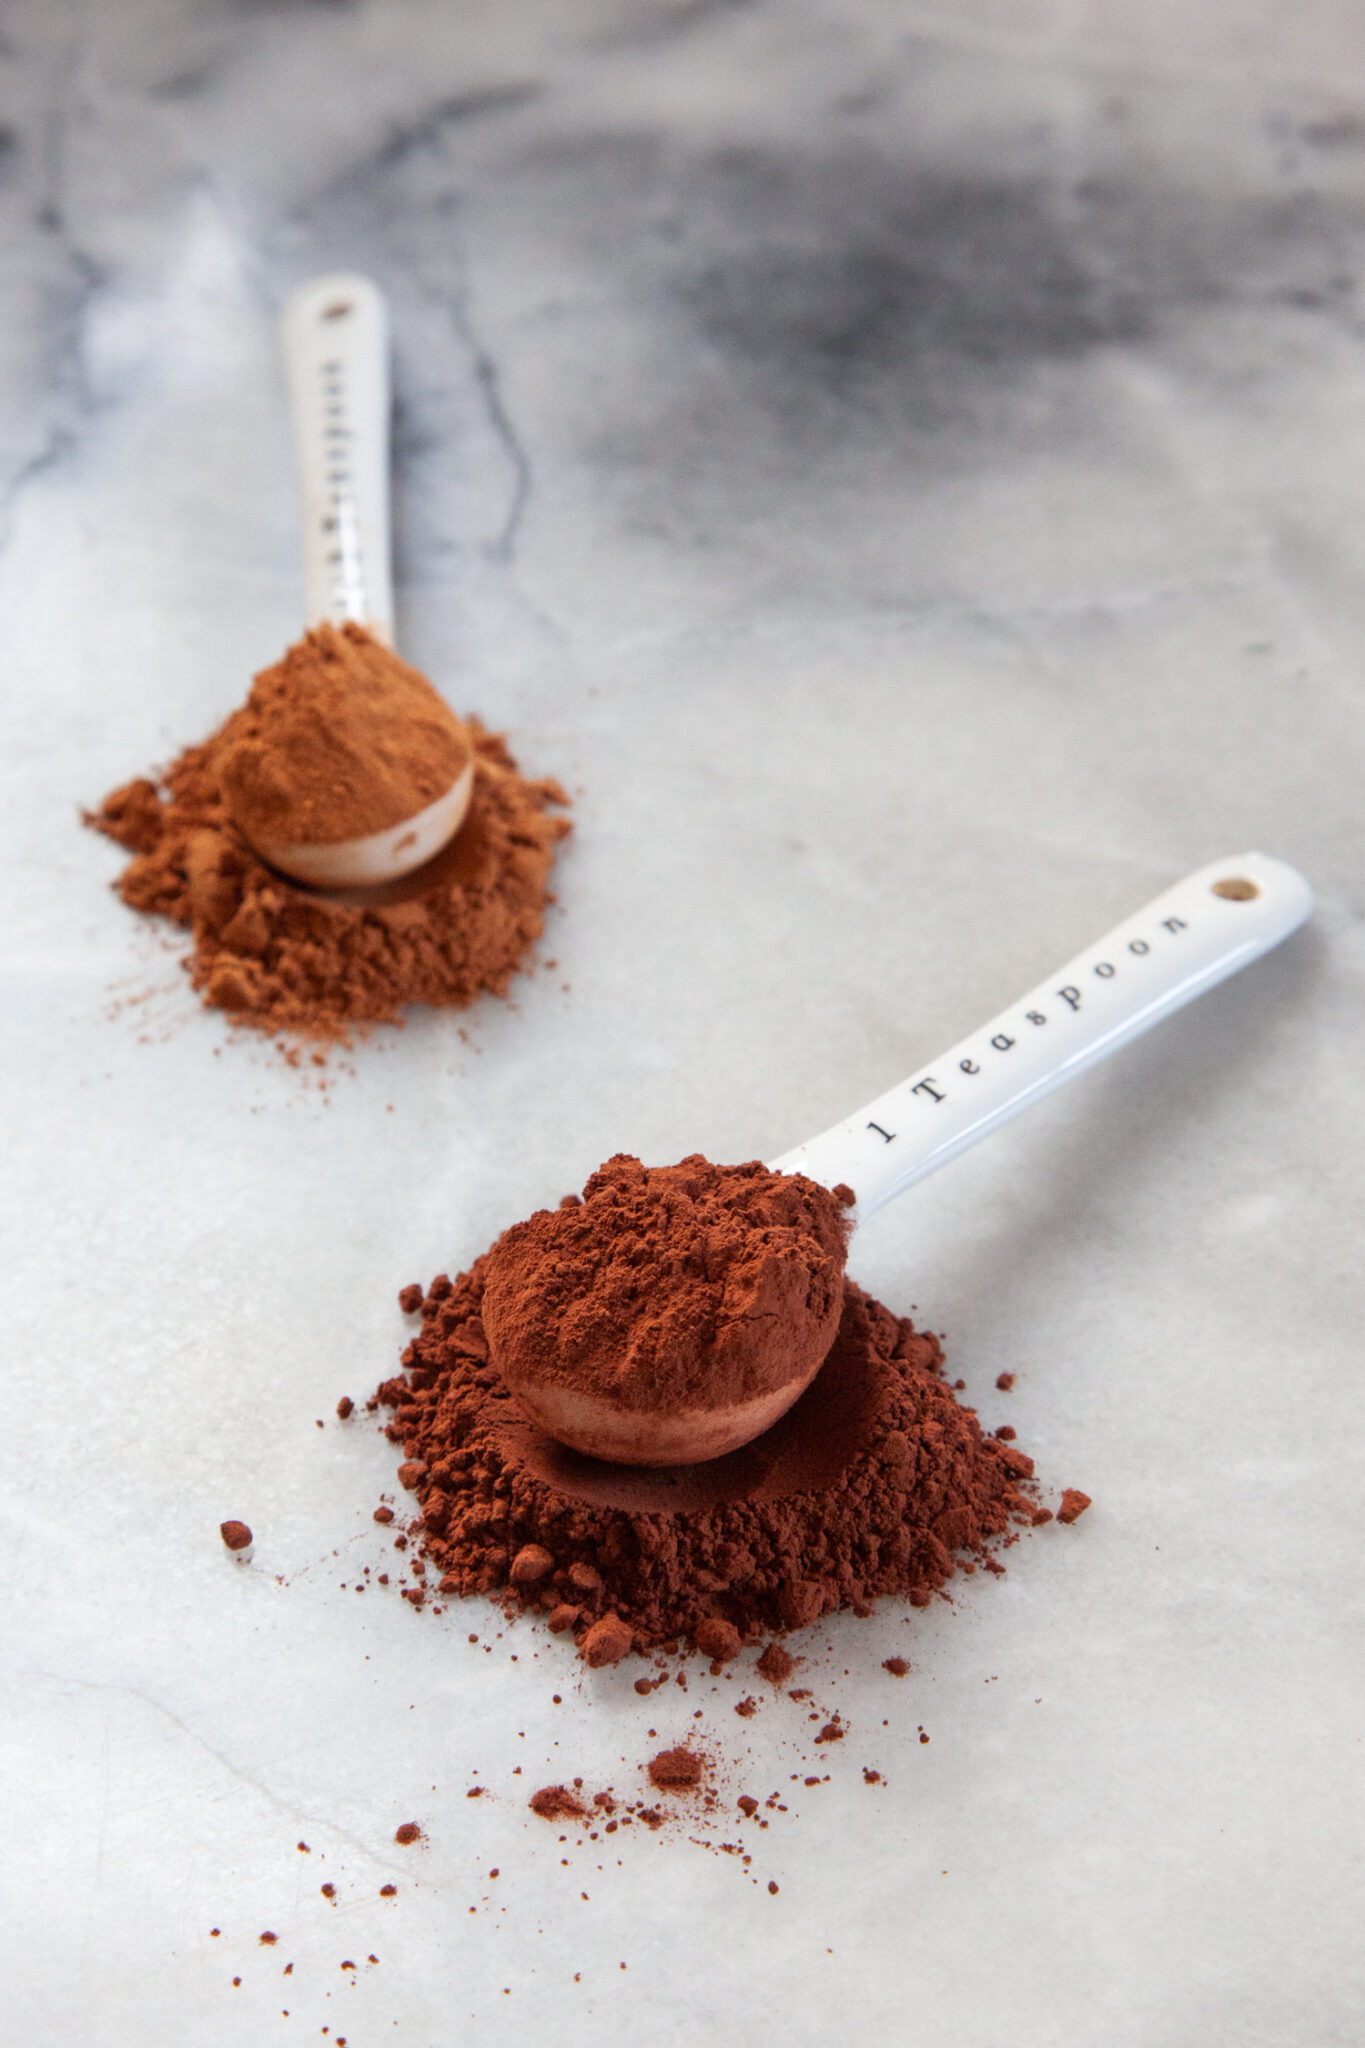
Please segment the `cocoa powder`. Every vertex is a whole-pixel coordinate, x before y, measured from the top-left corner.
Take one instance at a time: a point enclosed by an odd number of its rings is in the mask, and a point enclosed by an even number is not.
[[[838,1332],[820,1373],[788,1414],[755,1443],[700,1466],[653,1469],[606,1465],[563,1447],[520,1415],[491,1358],[482,1310],[501,1243],[455,1280],[440,1276],[420,1299],[421,1329],[403,1355],[404,1374],[383,1383],[373,1401],[395,1411],[386,1434],[403,1448],[410,1486],[421,1506],[421,1553],[438,1574],[441,1595],[487,1594],[546,1616],[552,1629],[572,1630],[581,1648],[610,1642],[612,1662],[629,1641],[639,1650],[679,1638],[728,1650],[731,1629],[742,1639],[804,1627],[841,1607],[865,1614],[880,1594],[925,1606],[959,1568],[984,1558],[1012,1523],[1051,1519],[1020,1490],[1032,1478],[1032,1461],[1015,1446],[987,1436],[944,1378],[940,1343],[845,1281]],[[759,1668],[776,1680],[786,1653],[768,1652]]]
[[[412,817],[449,791],[470,762],[469,736],[431,683],[358,624],[321,625],[307,632],[275,665],[257,674],[246,702],[222,727],[222,778],[230,813],[248,838],[266,845],[326,845],[383,831]]]
[[[563,1785],[553,1785],[542,1788],[533,1794],[528,1803],[531,1810],[541,1818],[552,1820],[570,1820],[587,1818],[589,1808]]]
[[[648,1764],[648,1777],[658,1789],[673,1792],[686,1792],[695,1789],[701,1781],[705,1761],[699,1753],[682,1746],[678,1746],[659,1752]]]
[[[757,1161],[726,1168],[693,1154],[673,1166],[650,1168],[624,1153],[609,1160],[586,1182],[581,1201],[537,1213],[506,1231],[490,1256],[482,1314],[499,1368],[515,1390],[523,1380],[591,1392],[622,1408],[666,1413],[743,1402],[807,1375],[830,1348],[841,1307],[848,1229],[846,1208],[830,1192],[805,1176],[775,1174]]]
[[[273,718],[274,684],[260,704],[236,712],[204,743],[186,748],[155,782],[143,777],[112,792],[85,822],[135,854],[115,885],[125,904],[188,929],[192,944],[185,968],[205,1003],[229,1013],[234,1022],[300,1039],[345,1041],[354,1025],[398,1021],[408,1004],[462,1008],[484,992],[502,995],[542,931],[556,844],[571,828],[553,809],[568,802],[556,781],[523,779],[502,739],[471,717],[457,730],[474,755],[474,786],[466,819],[449,847],[412,875],[377,887],[322,894],[289,881],[261,861],[233,816],[227,784]],[[380,788],[381,809],[425,792],[428,771],[394,765],[364,796],[343,780],[327,799],[318,754],[298,748],[288,800],[312,832],[348,836]],[[289,669],[294,649],[276,671],[265,671],[257,686]]]

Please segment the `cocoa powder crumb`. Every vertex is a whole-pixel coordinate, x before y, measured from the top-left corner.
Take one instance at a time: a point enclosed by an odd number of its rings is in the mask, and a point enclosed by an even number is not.
[[[402,1823],[396,1830],[394,1838],[398,1844],[406,1846],[417,1842],[421,1837],[422,1831],[420,1825],[415,1822]]]
[[[253,1536],[250,1527],[240,1520],[228,1520],[220,1524],[220,1537],[227,1549],[235,1554],[252,1546]]]
[[[696,1644],[702,1654],[722,1664],[738,1656],[741,1648],[741,1639],[738,1629],[731,1623],[719,1618],[709,1617],[699,1624],[695,1633]]]
[[[534,1793],[528,1803],[531,1810],[540,1817],[547,1820],[580,1819],[588,1817],[589,1809],[563,1784],[544,1787]]]
[[[538,1584],[548,1576],[554,1567],[554,1559],[550,1552],[539,1545],[531,1544],[522,1547],[513,1559],[509,1574],[510,1583],[516,1587],[530,1587]]]
[[[344,1396],[338,1401],[336,1412],[340,1419],[345,1420],[349,1418],[354,1411],[354,1401],[348,1396]]]
[[[1016,1375],[1011,1372],[1002,1372],[997,1377],[995,1384],[999,1391],[1008,1391],[1012,1389],[1016,1380]]]
[[[893,1656],[883,1661],[883,1667],[892,1677],[903,1678],[909,1674],[911,1667],[907,1660],[899,1656]]]
[[[791,1675],[795,1668],[796,1661],[779,1642],[770,1642],[758,1659],[756,1667],[760,1675],[775,1685],[783,1684]]]
[[[681,1793],[693,1790],[701,1783],[706,1759],[698,1752],[679,1746],[660,1751],[648,1764],[648,1776],[657,1789]]]
[[[580,1643],[580,1653],[591,1668],[600,1668],[618,1663],[632,1647],[632,1631],[614,1612],[604,1616],[587,1630]]]
[[[1091,1497],[1078,1489],[1067,1488],[1063,1492],[1057,1512],[1057,1520],[1064,1525],[1074,1523],[1086,1510],[1092,1504]]]

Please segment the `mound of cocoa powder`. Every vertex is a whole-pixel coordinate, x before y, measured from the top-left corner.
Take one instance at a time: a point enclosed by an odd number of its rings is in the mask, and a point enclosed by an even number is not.
[[[421,1311],[421,1328],[403,1355],[404,1373],[382,1384],[372,1402],[395,1410],[385,1432],[405,1453],[400,1477],[421,1502],[421,1548],[445,1595],[486,1594],[543,1613],[601,1662],[677,1638],[694,1641],[714,1618],[744,1637],[802,1627],[842,1607],[866,1614],[878,1595],[896,1595],[924,1607],[959,1567],[1001,1569],[988,1548],[1012,1523],[1052,1519],[1019,1490],[1032,1477],[1032,1461],[1012,1444],[987,1436],[944,1379],[940,1343],[845,1281],[838,1331],[823,1368],[795,1406],[758,1441],[704,1465],[658,1469],[606,1465],[564,1448],[521,1415],[491,1359],[482,1309],[496,1246],[461,1276],[403,1290],[403,1308]]]
[[[523,779],[502,739],[471,717],[460,725],[460,747],[473,746],[476,779],[466,820],[449,846],[415,874],[377,887],[324,895],[286,880],[256,855],[232,816],[227,782],[236,777],[238,803],[276,805],[270,816],[303,818],[315,843],[351,836],[406,792],[414,800],[451,765],[438,748],[434,764],[387,760],[377,781],[361,787],[354,772],[359,731],[348,728],[341,756],[310,745],[326,679],[318,684],[318,635],[310,635],[273,670],[262,672],[251,700],[203,744],[186,748],[155,782],[143,777],[112,792],[86,822],[136,855],[116,883],[125,904],[189,929],[192,943],[186,970],[205,1003],[262,1030],[305,1039],[344,1040],[354,1024],[397,1021],[408,1004],[464,1007],[485,991],[502,995],[542,931],[556,844],[571,828],[551,810],[569,801],[556,781]],[[284,742],[273,756],[275,789],[267,790],[255,751],[269,734]],[[363,659],[348,626],[343,670]],[[290,737],[291,676],[299,713]],[[298,687],[299,673],[313,675],[311,694]]]
[[[446,794],[469,764],[469,737],[429,680],[361,626],[349,622],[313,628],[273,666],[257,674],[245,704],[223,727],[223,781],[233,818],[251,838],[267,845],[325,844],[374,834],[401,823]]]
[[[504,1233],[490,1257],[482,1316],[500,1368],[514,1387],[523,1379],[590,1391],[623,1408],[669,1412],[748,1400],[808,1374],[830,1348],[841,1307],[849,1222],[844,1202],[805,1175],[778,1175],[756,1161],[726,1168],[695,1154],[672,1166],[647,1168],[631,1155],[615,1155],[587,1180],[581,1199],[533,1215]]]

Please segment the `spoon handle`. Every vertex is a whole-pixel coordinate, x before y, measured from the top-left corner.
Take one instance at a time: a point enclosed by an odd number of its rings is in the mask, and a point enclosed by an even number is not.
[[[388,316],[384,298],[372,281],[354,274],[334,274],[309,281],[292,292],[283,312],[283,338],[302,488],[306,619],[309,626],[354,620],[391,645],[393,617],[389,496],[389,432],[390,408]]]
[[[1285,862],[1250,852],[1204,867],[1167,891],[960,1044],[839,1124],[773,1162],[775,1171],[802,1171],[825,1186],[852,1185],[864,1218],[1025,1108],[1281,942],[1310,915],[1314,899],[1307,881]]]

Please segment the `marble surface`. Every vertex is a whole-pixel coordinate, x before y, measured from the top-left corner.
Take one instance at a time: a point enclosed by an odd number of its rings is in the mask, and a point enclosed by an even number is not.
[[[1365,618],[1365,30],[1347,0],[1108,0],[759,0],[341,0],[11,0],[0,45],[0,595],[5,628],[3,947],[6,1324],[0,1908],[6,2036],[38,2048],[275,2043],[847,2041],[1019,2048],[1352,2043],[1361,2015],[1361,1073],[1360,648]],[[1190,867],[1253,844],[1296,862],[1321,892],[1315,922],[1279,952],[875,1218],[856,1245],[856,1277],[939,1330],[986,1423],[1013,1422],[1046,1483],[1094,1494],[1084,1522],[1041,1531],[910,1627],[894,1608],[815,1633],[806,1680],[849,1724],[826,1785],[791,1784],[809,1729],[790,1701],[736,1720],[733,1681],[637,1699],[625,1674],[586,1682],[557,1642],[473,1608],[436,1617],[342,1588],[387,1554],[369,1512],[393,1465],[369,1430],[332,1420],[338,1394],[366,1395],[404,1341],[395,1289],[460,1262],[613,1150],[769,1157],[908,1072]],[[77,807],[211,728],[298,627],[297,511],[275,319],[292,282],[339,263],[373,273],[396,320],[399,637],[407,653],[578,794],[545,967],[465,1020],[419,1015],[318,1079],[196,1007],[171,944],[109,895],[116,851],[76,829]],[[633,1788],[654,1729],[705,1728],[729,1790],[789,1790],[747,1869],[677,1834],[577,1849],[525,1812],[525,1791],[563,1774]],[[226,1514],[256,1527],[254,1564],[232,1569],[215,1532]]]

